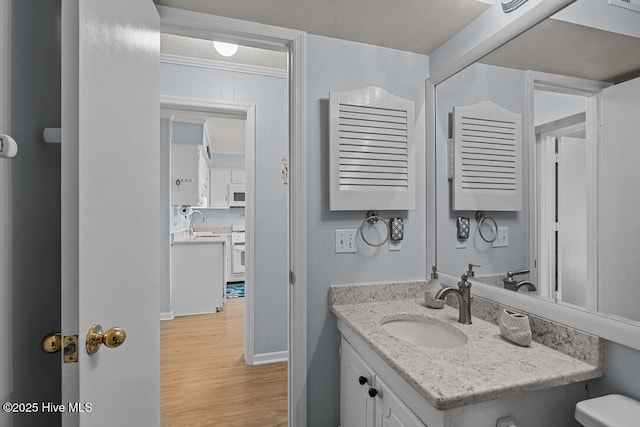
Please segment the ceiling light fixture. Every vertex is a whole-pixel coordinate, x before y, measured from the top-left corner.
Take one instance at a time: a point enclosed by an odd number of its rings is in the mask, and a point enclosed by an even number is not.
[[[223,42],[213,41],[214,47],[217,52],[221,55],[227,57],[233,56],[237,51],[238,50],[238,46],[237,44],[227,43]]]

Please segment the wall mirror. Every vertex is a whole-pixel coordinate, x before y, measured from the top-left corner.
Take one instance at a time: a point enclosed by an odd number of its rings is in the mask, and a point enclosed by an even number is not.
[[[640,190],[635,183],[640,152],[640,12],[618,7],[605,1],[578,0],[437,85],[435,89],[436,245],[438,270],[456,277],[466,271],[468,264],[476,264],[474,283],[493,296],[503,294],[503,302],[529,298],[594,314],[629,325],[640,326],[640,288],[637,284],[637,263],[640,246]],[[514,130],[497,119],[456,121],[455,109],[488,101],[521,117],[519,141],[513,138]],[[516,208],[493,208],[479,188],[493,193],[517,187],[522,203]],[[473,190],[478,205],[455,205],[454,193]],[[457,174],[468,181],[458,187],[452,177]],[[503,177],[514,170],[517,178],[511,183]],[[484,211],[486,218],[482,223],[476,219],[477,211]],[[520,272],[508,279],[507,272]],[[511,160],[519,156],[518,165]]]

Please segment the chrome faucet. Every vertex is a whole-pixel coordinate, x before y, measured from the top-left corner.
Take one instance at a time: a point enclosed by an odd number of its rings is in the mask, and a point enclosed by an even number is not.
[[[458,321],[463,324],[471,324],[471,295],[470,293],[471,283],[467,281],[468,277],[466,273],[461,275],[461,280],[458,284],[458,289],[451,287],[446,287],[437,292],[435,296],[436,299],[444,300],[448,295],[452,294],[456,296],[458,303],[459,313],[459,317]]]
[[[536,291],[537,289],[534,284],[530,281],[517,281],[513,276],[524,274],[529,274],[531,270],[527,269],[524,269],[516,271],[510,271],[506,273],[506,277],[503,280],[504,288],[507,289],[512,290],[517,292],[521,287],[525,286],[530,291]]]
[[[192,216],[196,213],[200,214],[201,221],[203,224],[206,220],[203,214],[200,210],[195,210],[195,208],[192,212]]]

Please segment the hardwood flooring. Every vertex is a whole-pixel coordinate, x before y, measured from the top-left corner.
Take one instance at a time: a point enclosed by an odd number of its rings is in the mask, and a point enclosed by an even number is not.
[[[161,322],[161,427],[221,426],[250,427],[264,427],[287,426],[287,362],[254,366],[245,366],[243,356],[243,346],[244,298],[227,299],[223,312],[213,314],[185,316]]]

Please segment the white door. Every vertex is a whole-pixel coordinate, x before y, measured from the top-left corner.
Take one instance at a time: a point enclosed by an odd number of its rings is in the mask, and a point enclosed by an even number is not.
[[[587,308],[587,214],[587,144],[585,138],[560,137],[558,141],[557,180],[557,215],[558,231],[557,250],[558,254],[557,273],[557,282],[561,301]]]
[[[640,192],[638,188],[638,166],[640,158],[640,145],[637,140],[640,132],[640,78],[636,78],[602,90],[602,139],[600,148],[598,182],[599,187],[598,220],[598,278],[600,283],[606,283],[605,290],[598,293],[598,310],[635,320],[640,322],[640,286],[636,286],[637,280],[637,268],[631,260],[635,260],[640,249],[640,222],[637,215],[640,210]]]
[[[63,364],[63,402],[90,403],[91,413],[64,413],[64,426],[159,426],[159,300],[160,260],[159,88],[159,17],[152,0],[63,0],[62,5],[62,215],[63,256],[62,263],[63,335],[78,334],[79,362]],[[96,354],[88,355],[85,349],[85,338],[90,325],[99,323],[106,329],[117,326],[127,331],[126,341],[118,348],[107,348],[103,345]]]

